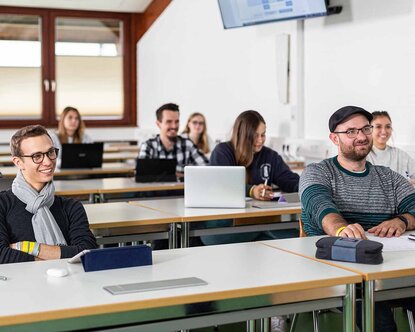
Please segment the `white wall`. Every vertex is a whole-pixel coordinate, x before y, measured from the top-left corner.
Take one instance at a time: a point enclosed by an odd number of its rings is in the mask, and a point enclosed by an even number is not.
[[[415,0],[336,0],[345,6],[342,14],[329,17],[323,20],[306,20],[305,25],[305,44],[304,48],[305,68],[305,138],[327,138],[328,133],[327,124],[329,115],[337,109],[348,104],[362,106],[370,111],[383,110],[390,112],[393,121],[395,145],[413,144],[415,137],[415,124],[413,115],[415,110]]]
[[[296,115],[297,98],[296,93],[297,47],[296,42],[297,22],[293,21],[227,30],[224,30],[217,1],[213,0],[174,0],[140,41],[138,45],[138,123],[141,128],[155,128],[155,111],[162,103],[173,102],[180,104],[182,128],[190,112],[199,111],[207,116],[209,134],[215,138],[227,137],[237,115],[246,109],[255,109],[263,115],[267,123],[268,134],[278,136],[296,135],[296,120],[291,118]],[[281,33],[291,34],[291,104],[283,105],[278,101],[276,66],[276,38]]]

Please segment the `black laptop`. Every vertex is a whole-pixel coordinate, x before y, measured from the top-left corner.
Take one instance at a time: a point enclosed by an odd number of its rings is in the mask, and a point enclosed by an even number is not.
[[[97,168],[102,167],[103,157],[103,142],[99,143],[62,144],[61,161],[61,169],[88,168]]]
[[[135,180],[138,182],[177,182],[176,171],[176,167],[177,163],[176,159],[137,159]]]

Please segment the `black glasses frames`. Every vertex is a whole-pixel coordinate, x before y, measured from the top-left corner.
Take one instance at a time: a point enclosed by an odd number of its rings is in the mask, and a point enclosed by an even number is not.
[[[55,160],[57,158],[59,151],[59,149],[57,148],[52,148],[45,152],[37,152],[31,155],[21,155],[17,157],[30,157],[35,164],[39,164],[43,162],[45,155],[51,160]]]

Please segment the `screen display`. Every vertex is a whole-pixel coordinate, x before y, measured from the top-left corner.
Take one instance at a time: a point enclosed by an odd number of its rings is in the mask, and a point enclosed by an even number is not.
[[[325,0],[218,0],[225,29],[252,25],[292,19],[299,19],[327,15],[327,10]]]

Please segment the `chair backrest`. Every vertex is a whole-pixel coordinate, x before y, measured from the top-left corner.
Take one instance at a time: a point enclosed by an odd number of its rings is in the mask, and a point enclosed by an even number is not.
[[[299,236],[302,237],[306,237],[308,236],[304,229],[304,226],[302,221],[300,217],[299,220],[299,228],[300,232]]]

